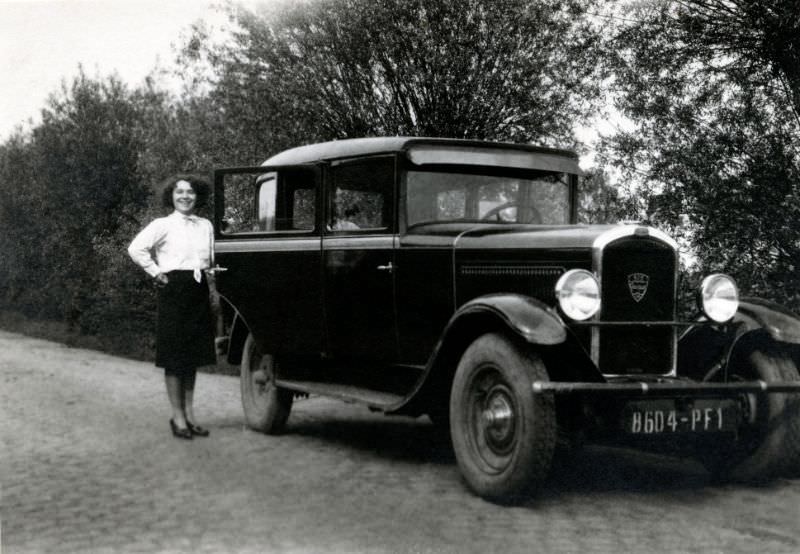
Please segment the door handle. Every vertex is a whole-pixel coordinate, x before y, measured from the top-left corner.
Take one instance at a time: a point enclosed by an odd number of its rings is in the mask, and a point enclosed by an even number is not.
[[[213,267],[208,269],[207,271],[213,274],[226,271],[229,269],[225,267],[222,267],[217,264]]]
[[[381,265],[377,266],[377,270],[391,273],[394,271],[395,267],[392,263],[393,262],[389,262],[389,263],[385,265]]]

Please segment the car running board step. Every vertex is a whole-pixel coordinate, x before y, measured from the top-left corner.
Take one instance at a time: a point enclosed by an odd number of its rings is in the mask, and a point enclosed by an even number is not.
[[[313,381],[303,381],[276,379],[275,384],[279,387],[310,394],[317,394],[337,398],[346,402],[365,404],[370,407],[382,409],[387,409],[400,403],[406,397],[396,394],[377,391],[352,385],[329,383],[324,383]]]

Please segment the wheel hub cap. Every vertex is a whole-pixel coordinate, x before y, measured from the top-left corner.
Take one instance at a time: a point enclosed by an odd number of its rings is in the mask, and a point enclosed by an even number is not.
[[[266,372],[263,370],[258,370],[253,373],[252,377],[254,384],[260,387],[265,387],[268,382],[268,378]]]
[[[258,394],[262,395],[266,394],[271,382],[271,372],[269,366],[269,360],[265,357],[261,362],[258,369],[252,373],[252,381]]]
[[[482,415],[482,421],[487,439],[495,449],[502,451],[509,446],[513,439],[515,430],[515,417],[513,405],[504,391],[497,391],[488,397]]]

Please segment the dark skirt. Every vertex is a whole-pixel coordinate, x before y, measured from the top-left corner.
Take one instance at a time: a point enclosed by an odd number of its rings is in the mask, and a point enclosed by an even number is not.
[[[194,281],[193,271],[172,271],[167,274],[169,281],[167,285],[158,290],[158,309],[155,366],[172,369],[187,369],[216,363],[214,344],[214,329],[209,297],[209,291],[204,272],[200,283]]]

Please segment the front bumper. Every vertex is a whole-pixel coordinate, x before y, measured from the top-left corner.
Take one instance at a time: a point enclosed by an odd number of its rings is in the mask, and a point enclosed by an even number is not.
[[[670,449],[691,448],[701,439],[692,437],[726,436],[733,439],[745,432],[748,426],[755,425],[760,404],[756,398],[765,394],[800,394],[800,381],[781,381],[771,382],[759,381],[718,383],[671,380],[627,381],[611,382],[558,382],[536,381],[532,384],[532,392],[536,395],[553,394],[568,401],[575,399],[581,403],[580,420],[572,422],[576,427],[588,432],[594,439],[629,442],[646,441],[669,445]],[[686,442],[677,443],[669,437]]]
[[[757,381],[730,383],[670,382],[633,382],[613,383],[575,382],[559,382],[537,381],[533,382],[532,389],[535,394],[552,393],[558,395],[580,394],[601,396],[606,395],[645,396],[713,396],[717,397],[745,393],[789,393],[800,394],[800,381],[783,381],[767,382],[759,380]]]

